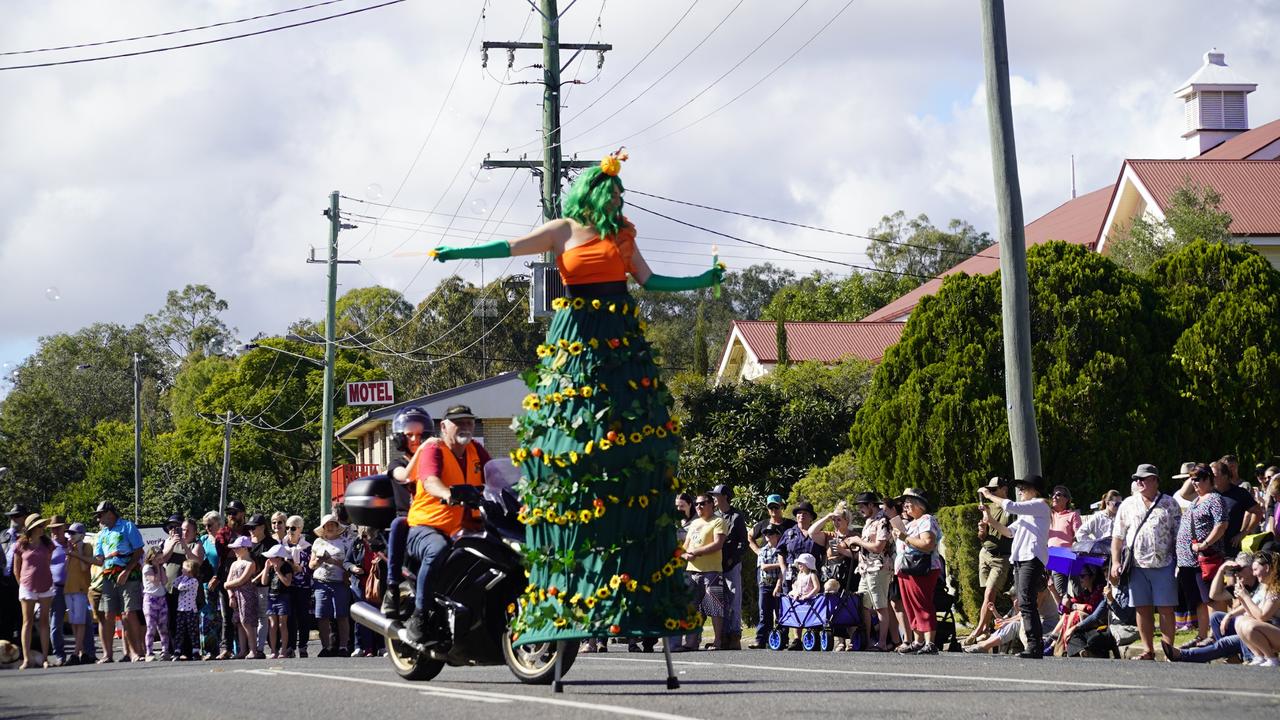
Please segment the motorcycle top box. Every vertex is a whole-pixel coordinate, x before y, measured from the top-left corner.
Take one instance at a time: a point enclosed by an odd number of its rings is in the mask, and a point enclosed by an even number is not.
[[[391,478],[384,473],[360,478],[347,485],[343,499],[350,521],[357,525],[385,529],[389,527],[396,514]]]

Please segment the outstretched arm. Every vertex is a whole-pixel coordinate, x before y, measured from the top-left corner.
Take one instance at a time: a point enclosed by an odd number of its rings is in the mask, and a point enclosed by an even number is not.
[[[631,257],[631,275],[645,290],[669,292],[689,290],[710,287],[720,284],[723,279],[725,270],[722,264],[717,264],[707,271],[699,275],[690,277],[671,277],[654,274],[648,266],[638,249]]]
[[[431,251],[431,256],[439,262],[461,259],[480,259],[503,258],[515,255],[531,255],[560,249],[573,232],[567,220],[557,219],[546,223],[528,234],[512,241],[498,240],[483,244],[464,248],[456,248],[448,246],[439,246]]]

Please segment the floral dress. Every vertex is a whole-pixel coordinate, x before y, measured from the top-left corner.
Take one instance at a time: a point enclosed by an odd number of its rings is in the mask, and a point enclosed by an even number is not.
[[[558,261],[571,296],[553,301],[555,312],[544,344],[538,347],[539,365],[524,376],[531,392],[524,400],[525,414],[514,423],[521,445],[511,456],[520,471],[521,521],[527,525],[526,553],[530,584],[508,611],[519,615],[512,624],[515,645],[607,637],[660,637],[701,626],[704,618],[690,602],[677,537],[678,517],[673,507],[678,485],[675,475],[679,451],[679,425],[670,417],[671,395],[660,376],[658,355],[644,335],[646,327],[634,298],[627,293],[625,281],[635,230],[628,223],[616,238],[598,238],[562,253]]]

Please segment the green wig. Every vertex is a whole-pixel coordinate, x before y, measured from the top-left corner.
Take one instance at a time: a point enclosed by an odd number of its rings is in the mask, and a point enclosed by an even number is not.
[[[596,166],[587,169],[580,174],[569,190],[564,200],[564,216],[585,225],[593,226],[605,237],[616,235],[623,223],[622,202],[615,208],[609,209],[616,190],[620,199],[624,189],[621,179],[616,175],[605,174],[600,167]]]

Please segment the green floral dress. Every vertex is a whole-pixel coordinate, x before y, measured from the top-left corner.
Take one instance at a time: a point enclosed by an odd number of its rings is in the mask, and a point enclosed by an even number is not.
[[[618,636],[630,638],[658,637],[701,626],[703,618],[691,604],[677,545],[674,504],[680,428],[670,416],[671,396],[659,376],[656,353],[644,335],[645,325],[629,293],[597,298],[558,298],[545,344],[538,347],[539,365],[524,375],[532,393],[524,399],[525,414],[514,422],[522,446],[512,453],[512,461],[521,468],[521,520],[527,527],[526,551],[530,578],[525,593],[507,609],[518,616],[513,623],[515,645]]]

